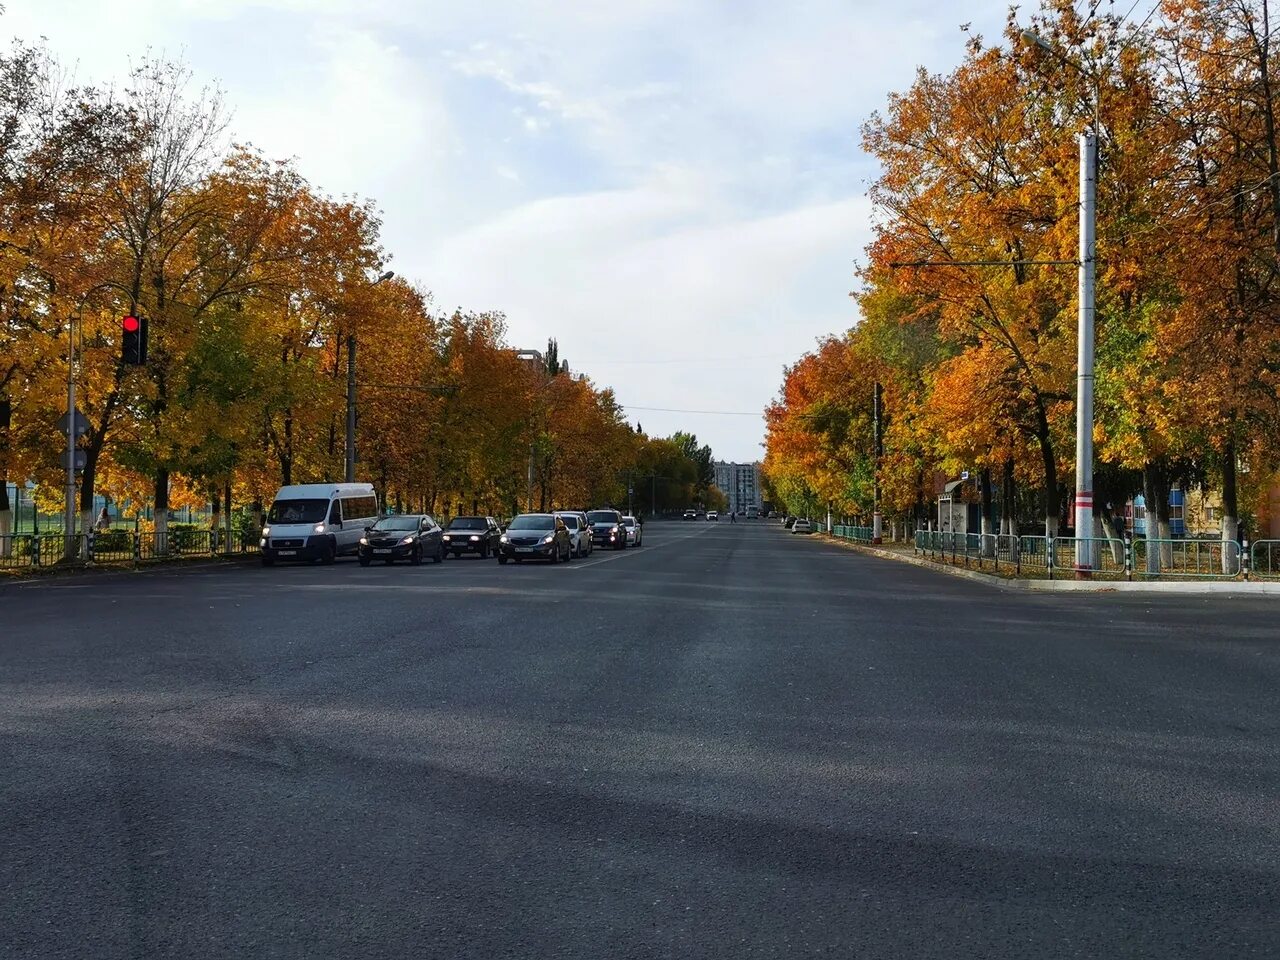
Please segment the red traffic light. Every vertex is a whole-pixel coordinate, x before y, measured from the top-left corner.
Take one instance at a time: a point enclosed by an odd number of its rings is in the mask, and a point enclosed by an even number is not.
[[[132,333],[139,331],[140,327],[140,321],[136,316],[128,315],[122,319],[122,327],[125,332]]]

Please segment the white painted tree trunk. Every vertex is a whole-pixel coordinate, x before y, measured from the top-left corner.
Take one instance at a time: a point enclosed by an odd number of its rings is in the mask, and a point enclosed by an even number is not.
[[[1221,564],[1223,574],[1231,575],[1239,571],[1240,563],[1238,538],[1239,534],[1239,523],[1237,517],[1224,515],[1221,522],[1222,557]]]
[[[88,544],[87,535],[93,528],[94,518],[92,508],[80,510],[80,536],[79,547],[81,559],[88,560]]]
[[[156,555],[164,555],[167,551],[168,513],[168,508],[156,508],[154,512],[154,525],[155,539],[154,550]]]
[[[1171,568],[1173,565],[1173,545],[1167,541],[1171,541],[1171,523],[1167,520],[1158,520],[1157,527],[1160,539],[1165,542],[1161,544],[1161,563],[1164,568]]]
[[[1108,539],[1114,562],[1117,566],[1122,567],[1124,563],[1124,544],[1118,528],[1113,517],[1109,512],[1098,516],[1097,522],[1102,531],[1101,535]]]

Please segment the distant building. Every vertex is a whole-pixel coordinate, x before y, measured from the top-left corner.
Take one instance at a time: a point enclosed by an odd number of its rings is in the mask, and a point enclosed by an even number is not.
[[[761,505],[760,463],[735,463],[716,461],[714,465],[716,486],[728,497],[729,510],[733,512],[745,512],[750,505],[759,509]]]

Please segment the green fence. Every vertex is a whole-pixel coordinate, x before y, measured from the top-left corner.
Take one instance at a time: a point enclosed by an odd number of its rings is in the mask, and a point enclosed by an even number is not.
[[[196,558],[227,557],[258,553],[259,541],[256,536],[236,535],[229,542],[224,531],[204,530],[178,526],[163,534],[113,530],[76,535],[70,540],[63,534],[23,534],[0,537],[0,569],[46,568],[58,566],[116,565]]]

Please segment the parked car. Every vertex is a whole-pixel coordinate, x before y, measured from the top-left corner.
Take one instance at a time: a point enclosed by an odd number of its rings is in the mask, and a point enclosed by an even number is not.
[[[378,518],[377,498],[373,486],[366,483],[324,483],[281,486],[271,506],[261,533],[260,548],[262,566],[272,566],[276,560],[318,560],[323,563],[333,563],[337,556],[357,553],[364,529]]]
[[[518,562],[528,559],[544,559],[554,563],[571,560],[572,556],[569,534],[564,521],[553,514],[522,514],[513,518],[505,533],[500,536],[499,563],[504,564],[513,559]]]
[[[622,522],[626,537],[626,542],[628,546],[641,546],[643,531],[642,526],[635,516],[627,515],[622,516]]]
[[[580,558],[588,556],[592,552],[593,546],[590,526],[585,513],[574,511],[558,511],[555,515],[563,521],[568,531],[574,556]]]
[[[495,518],[484,516],[461,516],[453,518],[443,536],[445,547],[455,557],[461,557],[463,553],[476,553],[484,560],[497,553],[501,531]]]
[[[797,518],[787,516],[783,521],[784,528],[791,529],[795,523]]]
[[[717,511],[709,511],[706,516],[706,521],[713,521],[718,522],[719,516]]]
[[[375,558],[389,564],[399,559],[407,559],[416,566],[428,558],[437,563],[443,561],[445,554],[442,529],[433,518],[427,515],[406,515],[389,516],[379,519],[366,529],[359,541],[358,556],[360,565],[368,567]]]
[[[791,528],[793,534],[808,534],[813,532],[813,524],[807,519],[801,518],[794,521]]]
[[[697,512],[691,508],[685,510],[683,514],[683,520],[689,521],[697,519]]]
[[[615,549],[624,549],[627,545],[627,538],[622,523],[622,516],[619,511],[611,509],[591,510],[587,515],[591,528],[591,538],[594,544]]]

